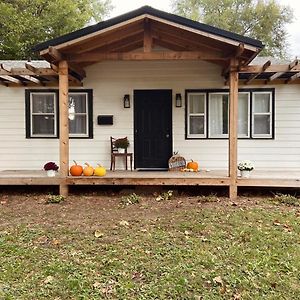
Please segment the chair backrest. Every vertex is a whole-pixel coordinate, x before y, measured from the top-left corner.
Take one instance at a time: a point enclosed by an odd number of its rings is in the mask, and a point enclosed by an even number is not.
[[[111,153],[119,153],[118,149],[115,145],[115,143],[117,139],[111,136],[110,138],[111,146]],[[127,153],[127,147],[124,152],[125,153]],[[125,138],[127,138],[126,136]]]

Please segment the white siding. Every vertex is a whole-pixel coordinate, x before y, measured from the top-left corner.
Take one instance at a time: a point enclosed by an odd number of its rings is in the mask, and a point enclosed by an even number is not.
[[[84,87],[93,89],[94,97],[93,101],[94,105],[94,139],[70,140],[70,160],[74,159],[81,163],[88,162],[94,165],[98,162],[109,168],[110,162],[110,136],[119,137],[128,136],[131,143],[129,151],[133,151],[133,89],[173,89],[173,97],[177,93],[185,94],[185,89],[224,88],[222,79],[220,75],[221,70],[218,66],[204,62],[188,62],[179,61],[175,62],[108,62],[97,64],[87,68],[87,77],[84,82]],[[275,140],[239,140],[239,159],[249,159],[253,161],[258,169],[282,169],[289,168],[295,170],[300,170],[300,85],[277,85],[276,92]],[[44,163],[51,160],[59,161],[58,139],[25,139],[25,95],[24,88],[8,88],[0,86],[0,101],[1,105],[0,116],[0,169],[41,169]],[[227,168],[228,147],[228,140],[185,140],[185,108],[176,108],[173,100],[173,149],[188,159],[198,160],[201,169],[222,169]],[[114,126],[97,126],[97,115],[114,114]],[[123,94],[131,94],[131,109],[123,109]]]

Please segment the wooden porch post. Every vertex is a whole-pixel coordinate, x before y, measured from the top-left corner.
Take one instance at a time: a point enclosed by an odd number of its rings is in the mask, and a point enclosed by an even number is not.
[[[235,200],[237,197],[237,145],[238,139],[237,141],[238,131],[238,73],[237,69],[238,63],[236,59],[232,59],[230,63],[230,71],[229,84],[230,88],[229,121],[229,175],[230,181],[229,192],[229,196],[231,200]]]
[[[61,176],[60,189],[60,195],[68,196],[68,185],[66,185],[65,180],[68,175],[69,167],[69,131],[68,108],[68,91],[69,87],[68,76],[68,62],[64,60],[59,62],[59,106],[59,122],[60,144],[60,172]]]

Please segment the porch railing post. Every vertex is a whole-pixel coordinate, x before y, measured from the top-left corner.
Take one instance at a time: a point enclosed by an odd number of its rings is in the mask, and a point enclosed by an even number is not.
[[[60,158],[60,172],[61,176],[60,189],[60,194],[64,196],[68,196],[68,186],[66,183],[66,177],[68,176],[69,166],[69,131],[68,108],[68,91],[69,87],[68,76],[68,62],[64,60],[59,62],[59,123],[59,136],[60,142],[59,140]]]
[[[229,84],[230,90],[229,113],[229,179],[230,177],[229,196],[232,201],[237,198],[237,146],[238,138],[237,140],[238,134],[238,69],[237,71],[238,64],[236,59],[232,59],[230,63],[230,71]]]

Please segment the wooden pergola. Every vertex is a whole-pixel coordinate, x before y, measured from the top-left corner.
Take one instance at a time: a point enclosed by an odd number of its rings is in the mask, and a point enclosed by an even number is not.
[[[238,89],[240,84],[266,84],[299,83],[300,67],[298,60],[286,65],[272,65],[270,61],[262,65],[248,65],[264,46],[258,41],[221,30],[180,17],[172,15],[148,7],[144,7],[138,10],[53,40],[38,45],[35,49],[49,64],[49,68],[35,68],[28,62],[23,69],[7,69],[2,64],[0,71],[0,83],[8,86],[33,85],[59,85],[60,170],[62,180],[60,184],[60,195],[68,195],[68,186],[67,181],[69,169],[69,133],[68,110],[68,93],[69,85],[81,85],[82,79],[86,77],[85,68],[90,65],[104,61],[131,61],[184,60],[203,60],[219,65],[225,84],[229,85],[230,96],[229,115],[229,165],[228,169],[229,197],[234,200],[237,196],[237,139]],[[207,184],[216,185],[217,181],[212,178]]]

